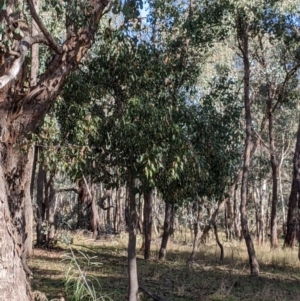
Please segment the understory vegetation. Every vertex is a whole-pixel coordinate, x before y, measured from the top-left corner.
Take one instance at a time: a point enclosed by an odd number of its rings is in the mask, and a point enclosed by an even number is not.
[[[297,258],[297,249],[289,250],[279,249],[271,251],[269,243],[256,249],[261,270],[259,278],[253,278],[249,276],[247,251],[243,243],[236,241],[226,242],[222,234],[221,239],[224,245],[225,257],[223,263],[219,263],[220,250],[212,237],[205,245],[201,245],[194,262],[186,263],[192,249],[192,239],[176,234],[170,242],[167,262],[161,262],[157,259],[160,242],[160,237],[153,238],[150,261],[143,260],[142,252],[138,252],[137,258],[138,264],[138,273],[141,287],[151,293],[173,301],[223,300],[227,301],[250,300],[266,301],[271,300],[299,300],[300,288],[300,264]],[[28,263],[34,274],[32,285],[34,289],[44,292],[50,300],[60,295],[71,301],[76,288],[74,287],[67,289],[66,283],[69,278],[66,273],[70,266],[70,261],[66,260],[65,255],[70,253],[69,246],[73,250],[79,265],[97,290],[98,299],[91,300],[125,300],[127,296],[127,235],[125,234],[120,237],[110,236],[104,237],[98,240],[93,240],[90,233],[80,231],[72,236],[75,244],[68,246],[61,244],[59,249],[55,250],[35,249],[33,258]],[[141,290],[139,294],[142,301],[154,300]],[[98,265],[88,267],[86,257]],[[137,248],[141,247],[142,238],[139,234]],[[86,296],[80,300],[89,300]]]

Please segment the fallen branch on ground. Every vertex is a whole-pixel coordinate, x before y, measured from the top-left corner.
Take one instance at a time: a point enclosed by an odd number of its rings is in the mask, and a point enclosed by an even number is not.
[[[139,286],[139,289],[154,300],[157,301],[169,301],[169,300],[163,297],[159,296],[156,294],[150,292],[143,287],[141,286]]]

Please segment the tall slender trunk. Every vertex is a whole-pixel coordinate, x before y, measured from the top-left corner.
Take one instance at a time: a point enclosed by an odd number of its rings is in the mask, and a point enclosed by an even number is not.
[[[256,189],[256,193],[258,201],[258,208],[257,212],[258,216],[258,232],[257,239],[258,245],[263,245],[264,243],[265,232],[264,229],[264,207],[265,191],[264,186],[265,186],[264,182],[261,182],[260,180],[260,187]]]
[[[93,238],[96,239],[100,233],[100,224],[98,208],[96,201],[95,189],[92,184],[90,189],[91,195],[91,209],[90,223],[92,230],[93,234]]]
[[[107,198],[107,204],[108,208],[106,212],[107,216],[106,226],[106,230],[108,234],[111,234],[112,230],[111,213],[112,198],[113,197],[109,196]],[[112,190],[111,194],[111,196],[113,192]]]
[[[164,226],[162,240],[160,249],[159,254],[159,260],[165,260],[166,256],[168,239],[171,234],[172,212],[173,212],[172,208],[172,204],[168,202],[166,202],[165,207],[165,213]]]
[[[227,241],[231,241],[232,240],[233,228],[233,212],[231,200],[230,196],[227,200],[226,205],[226,222],[225,220],[226,226],[226,239]]]
[[[119,232],[123,230],[124,230],[124,219],[122,199],[123,195],[123,189],[121,186],[118,190],[117,196],[118,208],[119,208],[118,215],[118,230]]]
[[[287,247],[293,247],[295,242],[297,228],[298,212],[298,207],[297,209],[299,195],[300,185],[300,119],[299,123],[297,135],[297,140],[294,154],[293,163],[293,178],[291,187],[291,191],[289,199],[288,209],[287,224],[287,231],[284,244]]]
[[[144,213],[143,227],[145,247],[144,252],[144,259],[147,260],[150,258],[151,239],[152,235],[152,205],[153,193],[153,189],[151,189],[144,193],[144,208],[143,215]]]
[[[202,204],[203,203],[198,200],[197,201],[193,206],[193,210],[196,214],[196,218],[194,222],[194,238],[192,251],[188,260],[190,262],[194,261],[197,251],[200,239],[201,233],[200,224],[200,220],[202,215],[203,209]]]
[[[37,245],[42,246],[45,240],[45,236],[43,232],[42,231],[43,222],[45,217],[45,213],[44,194],[44,185],[46,174],[41,163],[40,162],[38,170],[37,183],[37,192],[36,205],[37,203],[36,212],[36,227]]]
[[[128,229],[129,227],[129,222],[130,206],[130,199],[128,186],[126,187],[125,198],[125,224]]]
[[[248,40],[249,38],[248,33],[249,25],[242,15],[238,16],[241,25],[239,29],[240,33],[239,39],[241,43],[240,48],[243,55],[244,71],[244,102],[245,110],[246,132],[245,144],[243,169],[241,191],[241,202],[240,206],[241,218],[241,225],[244,239],[246,243],[249,259],[250,268],[250,272],[252,276],[259,276],[259,266],[258,262],[256,258],[254,246],[253,242],[251,238],[248,226],[247,206],[248,192],[248,181],[249,171],[251,152],[251,116],[250,93],[250,66],[248,48]]]
[[[47,247],[50,248],[54,247],[55,241],[54,243],[55,237],[56,226],[55,223],[55,209],[56,197],[56,193],[54,187],[54,177],[53,175],[50,179],[49,185],[49,189],[47,205],[46,212],[48,230],[47,241]]]
[[[31,257],[33,253],[33,215],[32,196],[31,189],[32,175],[33,165],[35,155],[34,151],[34,147],[30,147],[29,151],[28,152],[28,161],[26,167],[26,172],[24,176],[26,179],[24,190],[25,194],[24,199],[25,202],[24,207],[24,213],[26,222],[25,227],[26,227],[25,232],[26,234],[27,232],[26,238],[24,242],[26,257]]]
[[[273,128],[273,115],[272,100],[272,96],[270,96],[272,88],[270,86],[269,89],[268,111],[269,123],[269,129],[270,151],[270,157],[272,173],[272,196],[271,219],[271,247],[273,248],[277,248],[278,246],[277,223],[277,204],[278,194],[277,167],[277,163],[275,151],[274,133]]]
[[[115,207],[114,214],[114,233],[117,233],[118,231],[118,221],[120,217],[120,212],[119,214],[120,208],[119,210],[118,194],[119,189],[116,189],[116,195],[115,202],[113,201]]]
[[[233,211],[234,229],[234,232],[235,238],[241,240],[241,235],[240,222],[240,213],[238,209],[237,202],[237,196],[238,184],[236,184],[235,186],[234,193],[234,197],[233,195],[234,200]]]
[[[157,190],[154,190],[153,195],[153,212],[154,210],[153,219],[153,229],[155,233],[156,237],[160,236],[159,235],[159,233],[157,227],[157,214],[158,216],[157,209]]]
[[[129,179],[127,189],[128,189],[129,217],[128,215],[129,229],[128,252],[128,264],[129,282],[128,301],[138,301],[138,286],[139,288],[138,281],[137,269],[136,250],[136,243],[137,221],[136,203],[135,196],[135,180],[131,174]]]

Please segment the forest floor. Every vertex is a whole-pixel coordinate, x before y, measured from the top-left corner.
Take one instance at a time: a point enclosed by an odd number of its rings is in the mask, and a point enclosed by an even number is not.
[[[168,246],[167,260],[161,263],[157,259],[160,239],[156,238],[152,244],[152,258],[148,261],[143,260],[142,254],[138,252],[138,264],[139,284],[150,292],[161,296],[170,301],[225,300],[229,301],[246,300],[276,300],[285,301],[300,300],[300,264],[298,260],[297,247],[292,250],[278,248],[273,252],[268,245],[261,247],[255,246],[260,266],[260,276],[256,278],[250,278],[246,248],[243,241],[224,242],[225,259],[221,265],[219,261],[219,249],[214,240],[200,246],[195,262],[188,266],[187,260],[191,251],[191,243],[173,239]],[[33,258],[29,262],[29,266],[34,274],[32,281],[32,289],[44,292],[49,299],[56,298],[61,293],[67,301],[71,300],[72,290],[65,291],[66,275],[71,265],[72,256],[71,252],[73,252],[82,273],[87,275],[90,287],[94,278],[98,280],[99,286],[94,280],[93,284],[98,295],[102,295],[102,300],[125,301],[127,294],[127,269],[126,234],[119,238],[111,237],[94,241],[89,234],[85,235],[81,234],[74,235],[71,247],[64,247],[54,250],[35,249]],[[79,270],[78,266],[69,273],[70,284],[75,284],[71,276],[76,277]],[[139,297],[143,301],[153,300],[141,292]],[[137,238],[137,247],[141,247],[141,237]],[[80,300],[88,300],[86,297]]]

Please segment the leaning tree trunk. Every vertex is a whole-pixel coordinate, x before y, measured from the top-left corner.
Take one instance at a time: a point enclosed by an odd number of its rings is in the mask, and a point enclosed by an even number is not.
[[[240,40],[240,49],[243,55],[244,71],[244,103],[245,109],[246,131],[244,158],[241,192],[241,202],[240,206],[241,216],[241,225],[243,234],[246,244],[249,258],[250,270],[252,276],[259,276],[259,267],[258,262],[256,258],[254,246],[253,242],[251,238],[248,226],[247,206],[248,190],[248,181],[249,171],[251,152],[251,115],[250,92],[250,66],[248,48],[248,32],[249,26],[248,22],[244,19],[242,15],[238,15],[239,22],[238,37]]]
[[[289,199],[288,209],[287,224],[287,231],[284,244],[287,247],[293,247],[295,242],[297,228],[298,214],[298,196],[300,188],[300,119],[299,124],[297,135],[297,140],[294,154],[293,163],[293,177],[290,196]]]
[[[167,247],[168,240],[171,234],[172,226],[172,215],[173,211],[172,208],[172,204],[168,202],[166,202],[165,207],[165,213],[164,226],[162,240],[160,249],[159,254],[159,260],[165,260],[166,257]]]

